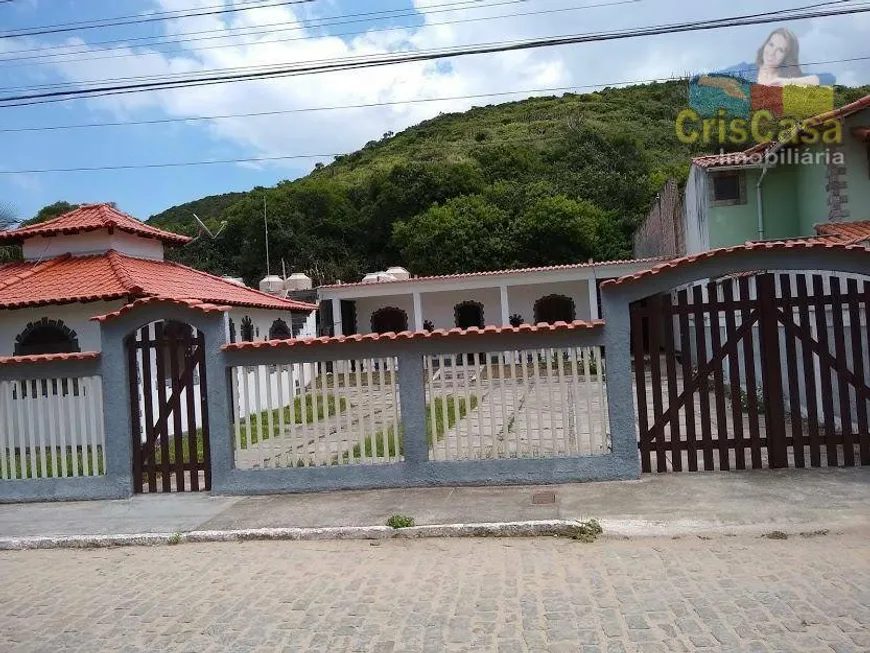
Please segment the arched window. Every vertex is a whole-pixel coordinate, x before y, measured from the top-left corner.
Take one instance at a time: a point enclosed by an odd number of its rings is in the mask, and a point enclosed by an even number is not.
[[[60,320],[54,320],[44,317],[38,321],[29,323],[25,328],[16,338],[14,349],[14,355],[28,355],[77,352],[81,351],[77,338],[76,332],[69,328]]]
[[[391,332],[399,333],[408,330],[408,317],[405,311],[395,307],[384,307],[371,314],[371,324],[372,332],[381,334]]]
[[[269,340],[279,340],[292,339],[293,337],[291,330],[283,319],[278,318],[272,324],[269,333]]]
[[[254,341],[254,328],[252,320],[249,316],[244,316],[241,322],[241,332],[240,330],[241,341],[246,342],[250,342]]]
[[[535,323],[547,323],[552,324],[559,321],[566,322],[573,322],[576,318],[576,310],[574,302],[571,298],[563,295],[553,294],[541,298],[537,300],[534,306],[534,311]]]
[[[455,325],[460,328],[465,329],[472,327],[484,328],[484,317],[483,304],[475,301],[465,301],[454,306]]]

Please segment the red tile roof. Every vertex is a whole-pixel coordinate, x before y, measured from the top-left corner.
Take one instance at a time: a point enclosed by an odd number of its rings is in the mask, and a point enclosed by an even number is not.
[[[223,279],[173,262],[135,258],[110,250],[104,254],[80,257],[65,255],[43,262],[21,262],[0,266],[0,308],[15,308],[79,302],[147,297],[190,302],[284,310],[312,311],[317,307],[311,304],[280,298],[252,289],[236,285]]]
[[[668,270],[689,265],[696,261],[711,258],[720,258],[749,251],[759,250],[772,251],[782,251],[798,249],[810,249],[814,248],[823,249],[857,250],[870,253],[870,248],[819,238],[812,239],[762,242],[748,242],[742,245],[714,249],[696,254],[673,259],[646,270],[620,277],[616,279],[609,279],[602,282],[600,287],[605,288],[617,286],[647,278]]]
[[[714,167],[738,165],[746,165],[753,162],[760,163],[765,153],[779,143],[775,140],[755,144],[743,152],[707,155],[693,158],[693,164],[705,169]],[[803,121],[803,127],[818,126],[830,120],[843,119],[870,107],[870,94],[856,101],[833,110],[814,116]]]
[[[618,260],[606,261],[594,261],[581,263],[550,266],[475,272],[444,275],[423,276],[387,281],[356,282],[324,285],[318,288],[341,288],[359,286],[380,286],[385,284],[447,280],[504,275],[520,273],[567,270],[623,264],[652,262],[662,260],[662,257],[653,257],[651,258]]]
[[[115,229],[142,237],[157,239],[168,244],[184,244],[192,241],[189,237],[155,228],[140,221],[107,204],[80,205],[80,207],[49,221],[12,230],[0,231],[0,242],[18,242],[32,237],[44,236],[68,235],[105,229]]]
[[[855,222],[837,222],[823,223],[815,225],[816,232],[821,236],[826,236],[843,244],[856,244],[870,240],[870,221],[857,221]]]
[[[485,337],[502,334],[565,331],[570,330],[594,330],[603,327],[605,321],[599,320],[588,321],[558,322],[552,324],[542,323],[536,325],[524,324],[517,327],[487,326],[483,328],[472,327],[468,329],[453,328],[449,330],[439,329],[431,331],[406,331],[398,333],[391,332],[382,334],[373,333],[344,336],[307,338],[287,340],[272,340],[226,344],[222,348],[228,351],[259,349],[278,349],[303,346],[328,345],[342,343],[364,343],[382,340],[414,340],[431,339],[436,340],[463,337]]]
[[[102,322],[112,320],[140,307],[149,304],[166,304],[177,305],[198,310],[206,313],[213,312],[224,312],[230,310],[232,307],[228,305],[218,305],[197,300],[183,299],[173,299],[161,297],[144,297],[136,300],[125,305],[118,310],[104,315],[93,316],[91,320]]]
[[[30,364],[35,363],[65,361],[72,361],[95,360],[100,357],[100,353],[91,351],[89,352],[61,353],[32,355],[14,356],[4,356],[0,357],[0,365]]]

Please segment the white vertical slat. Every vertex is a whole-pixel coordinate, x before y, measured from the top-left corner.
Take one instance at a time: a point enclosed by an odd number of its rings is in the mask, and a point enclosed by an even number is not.
[[[312,443],[312,449],[311,464],[316,466],[319,465],[320,457],[319,447],[320,443],[321,420],[318,409],[318,382],[322,386],[324,382],[323,378],[324,372],[323,363],[314,363],[312,367],[312,380],[310,396],[310,402],[312,409],[311,417]]]
[[[488,352],[485,361],[485,366],[488,392],[491,399],[489,403],[488,428],[485,432],[486,440],[494,442],[497,436],[497,431],[495,423],[495,409],[494,402],[496,394],[491,357]],[[482,436],[484,432],[482,428]]]
[[[363,367],[364,363],[363,359],[356,359],[354,367],[354,380],[355,388],[354,392],[357,399],[356,404],[357,424],[348,454],[348,464],[355,464],[362,461],[365,454],[364,450],[366,438],[368,435],[366,424],[366,416],[371,406],[370,388],[363,388]],[[357,455],[354,448],[359,444],[359,455]]]
[[[462,460],[462,432],[461,425],[459,421],[459,402],[460,390],[458,384],[458,366],[456,362],[456,355],[454,354],[450,359],[450,395],[453,399],[453,430],[456,434],[456,460]],[[460,360],[464,354],[460,354],[459,356]]]
[[[93,403],[94,399],[94,393],[91,381],[91,377],[82,377],[80,381],[82,389],[82,406],[85,428],[85,445],[83,449],[83,469],[87,461],[88,470],[85,475],[95,476],[97,472],[96,455],[97,457],[96,446],[95,412]],[[86,461],[88,457],[89,452],[91,457]]]
[[[447,417],[448,393],[446,375],[446,357],[443,355],[439,355],[439,364],[440,374],[439,383],[441,392],[439,396],[440,404],[442,408],[441,415],[443,434],[443,444],[444,460],[450,460],[450,455],[448,449],[448,415]]]
[[[523,411],[518,406],[516,416],[518,435],[520,431],[519,423],[522,418],[525,423],[522,432],[526,434],[526,448],[530,449],[532,440],[532,428],[530,402],[529,396],[531,391],[527,366],[527,354],[525,350],[518,351],[520,368],[519,369],[522,385],[526,396],[523,402]],[[523,457],[527,451],[520,446],[517,451],[518,457]]]
[[[71,461],[71,472],[73,477],[79,477],[79,471],[78,450],[80,441],[77,420],[77,403],[74,391],[74,379],[66,378],[68,392],[64,398],[66,401],[66,415],[69,427],[69,446]]]
[[[24,387],[26,381],[15,381],[15,388],[17,396],[15,403],[15,414],[16,420],[15,431],[18,437],[18,442],[17,446],[19,454],[18,456],[19,478],[27,478],[27,445],[26,422],[24,412],[25,394],[26,390]]]
[[[605,367],[605,361],[601,347],[596,347],[597,357],[597,365],[596,372],[599,395],[599,406],[601,442],[600,450],[608,449],[607,434],[607,430],[609,426],[609,417],[605,381],[606,376]]]
[[[39,468],[36,441],[35,413],[38,412],[35,399],[37,390],[38,381],[32,379],[25,382],[27,385],[27,401],[24,407],[27,414],[28,433],[30,468],[30,478],[37,478],[39,474]]]
[[[330,455],[331,449],[332,433],[332,429],[330,421],[328,399],[330,394],[329,389],[329,382],[328,363],[324,361],[321,365],[321,396],[323,415],[321,422],[323,456],[319,464],[329,465],[331,459]],[[333,361],[333,366],[337,363]]]
[[[395,441],[395,463],[402,459],[402,454],[400,453],[399,436],[401,425],[401,414],[400,397],[397,373],[398,362],[396,358],[390,356],[391,376],[391,383],[393,406],[393,413],[395,421],[394,437]]]
[[[519,386],[517,370],[517,351],[510,351],[510,379],[512,387],[512,406],[511,411],[513,418],[513,435],[515,449],[513,453],[513,457],[519,458],[522,446],[521,441],[519,418],[519,412],[520,408],[519,399],[519,394],[522,390]],[[509,438],[510,432],[507,432],[505,441],[507,442]],[[511,457],[507,451],[507,457]]]
[[[456,420],[457,430],[461,423],[465,428],[465,458],[471,460],[475,458],[472,431],[472,423],[470,409],[470,397],[469,386],[470,380],[468,360],[470,356],[474,356],[474,354],[462,354],[461,358],[462,364],[462,372],[461,393],[459,396],[461,400],[456,413]],[[460,409],[462,401],[464,401],[467,419],[462,419]]]
[[[556,414],[554,402],[553,373],[552,348],[546,348],[544,351],[544,358],[546,367],[547,389],[547,399],[549,411],[549,418],[551,434],[552,450],[552,455],[556,455],[559,450],[558,432]]]
[[[259,467],[267,454],[267,447],[264,443],[265,426],[262,411],[261,388],[261,373],[262,366],[257,365],[252,368],[253,372],[253,386],[254,395],[253,399],[254,417],[256,420],[256,430],[258,434],[256,461],[257,466]]]
[[[571,376],[570,395],[571,393],[570,409],[574,417],[574,426],[573,435],[575,451],[581,454],[586,452],[582,445],[582,438],[583,424],[580,414],[579,405],[581,390],[580,381],[581,367],[578,355],[578,348],[572,345],[569,349],[569,368]]]
[[[253,416],[250,405],[249,368],[244,365],[241,369],[242,386],[241,390],[242,394],[241,411],[240,415],[244,416],[245,424],[245,432],[247,447],[246,461],[249,466],[252,455],[253,447],[252,435],[253,431],[251,423],[253,419]]]
[[[11,395],[8,381],[0,381],[0,417],[4,418],[0,424],[0,479],[11,479],[9,457],[11,452],[13,459],[10,465],[14,466],[14,445],[10,448],[10,441],[12,434],[10,409]]]
[[[534,403],[536,407],[537,419],[538,426],[537,441],[538,449],[537,456],[540,456],[543,449],[544,433],[544,426],[541,402],[543,398],[541,391],[540,382],[540,361],[539,350],[532,350],[532,360],[534,380],[534,386],[535,399]]]
[[[556,348],[554,352],[556,359],[556,373],[558,386],[559,408],[558,412],[560,417],[562,437],[564,444],[564,448],[561,453],[571,454],[571,442],[570,423],[568,419],[569,413],[569,402],[567,398],[567,387],[564,371],[564,361],[565,351],[561,348]]]
[[[278,424],[278,433],[275,437],[276,441],[280,443],[280,447],[285,450],[274,462],[276,467],[283,467],[287,466],[287,461],[292,445],[292,441],[287,447],[287,441],[285,423],[285,414],[286,408],[284,390],[284,366],[280,364],[276,366],[276,381]],[[293,398],[291,392],[290,401],[292,407]]]
[[[383,456],[378,460],[377,451],[373,452],[374,457],[376,458],[375,462],[384,462],[389,461],[390,457],[389,449],[390,439],[390,424],[394,430],[399,426],[392,421],[391,412],[391,404],[390,387],[388,382],[387,367],[386,359],[380,358],[377,361],[380,395],[382,403],[381,409],[386,421],[385,422],[386,426],[381,432]]]
[[[509,412],[507,406],[507,398],[506,375],[505,368],[507,360],[506,352],[499,352],[499,389],[498,393],[501,406],[502,422],[502,427],[500,431],[502,434],[502,442],[506,445],[508,433],[509,419]],[[497,458],[501,457],[498,446],[498,432],[493,434],[493,458]]]
[[[583,350],[585,365],[585,372],[584,376],[585,384],[585,391],[589,421],[588,437],[589,441],[589,453],[594,452],[598,446],[597,438],[600,426],[598,417],[593,410],[593,403],[592,392],[598,362],[594,357],[594,350],[588,347]],[[593,359],[596,367],[595,373],[592,368]]]
[[[345,449],[344,445],[346,438],[346,433],[342,431],[341,393],[341,379],[345,369],[350,363],[346,361],[333,361],[332,382],[333,380],[332,393],[335,404],[335,431],[334,435],[335,447],[335,454],[332,453],[332,446],[330,449],[329,464],[331,464],[335,458],[340,462],[341,455]],[[324,409],[328,411],[328,407]]]
[[[296,364],[286,365],[289,400],[289,412],[288,417],[290,436],[290,456],[288,464],[294,466],[298,465],[300,447],[300,440],[297,433],[295,409],[297,397],[296,388]],[[300,394],[301,392],[301,383],[300,385]]]
[[[240,405],[240,397],[239,386],[241,383],[240,368],[233,366],[231,375],[232,379],[231,388],[233,407],[233,422],[235,441],[234,459],[237,466],[239,465],[240,458],[242,450],[241,441],[241,421],[243,417],[243,412]]]
[[[103,465],[103,474],[105,474],[107,465],[105,441],[105,433],[103,420],[104,410],[103,394],[102,377],[96,375],[93,379],[93,383],[95,390],[96,433],[95,441],[102,453]],[[97,468],[99,474],[99,462]]]
[[[40,465],[40,476],[45,479],[48,475],[47,463],[48,453],[46,445],[47,441],[45,429],[45,410],[47,407],[47,392],[44,400],[42,396],[42,386],[43,380],[37,380],[35,383],[35,394],[33,407],[37,414],[37,429],[36,433],[38,449],[38,458]],[[49,383],[46,379],[46,385]]]
[[[337,406],[340,407],[340,403],[341,396],[344,396],[347,408],[345,412],[346,422],[346,428],[343,448],[338,458],[339,464],[343,464],[345,455],[352,449],[355,442],[355,431],[353,415],[353,404],[351,400],[352,393],[351,388],[351,367],[358,367],[354,361],[347,360],[343,369],[343,389],[342,394],[337,397]]]
[[[79,388],[79,395],[77,403],[77,409],[81,448],[81,454],[82,458],[81,465],[81,476],[86,476],[88,473],[88,452],[87,448],[88,440],[88,428],[86,391],[83,378],[78,378]]]
[[[429,427],[431,430],[432,443],[430,446],[430,455],[433,460],[437,460],[438,444],[435,438],[437,431],[435,409],[434,411],[436,392],[435,388],[434,369],[434,356],[424,356],[424,362],[426,369],[426,387],[428,400],[427,401],[429,408]]]
[[[483,457],[484,445],[483,410],[484,400],[484,390],[482,382],[482,373],[483,367],[480,361],[476,359],[474,368],[474,376],[476,388],[472,388],[476,397],[478,402],[476,411],[477,419],[477,448],[480,457]],[[490,353],[484,353],[485,359],[489,359]]]
[[[264,450],[264,456],[268,451],[268,466],[277,467],[277,463],[280,445],[279,440],[275,435],[274,424],[275,419],[273,414],[274,404],[272,398],[271,373],[268,365],[263,365],[259,367],[263,374],[258,374],[258,379],[262,379],[265,383],[264,393],[265,397],[266,424],[268,429],[266,433],[269,439],[269,443]]]
[[[301,375],[300,382],[300,419],[301,419],[299,432],[303,463],[304,466],[309,466],[314,461],[311,457],[309,446],[309,423],[308,419],[307,406],[309,399],[309,395],[307,382],[308,378],[313,378],[309,364],[301,363],[298,368]]]
[[[58,455],[60,468],[62,477],[66,477],[69,472],[69,468],[66,454],[68,445],[69,421],[65,416],[66,413],[63,392],[63,379],[59,378],[54,380],[56,384],[57,391],[55,395],[55,409],[58,449]]]

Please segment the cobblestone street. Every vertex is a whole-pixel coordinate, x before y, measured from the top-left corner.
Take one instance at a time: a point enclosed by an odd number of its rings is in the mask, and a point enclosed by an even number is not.
[[[48,651],[407,651],[580,652],[721,650],[726,651],[870,651],[870,542],[865,533],[838,535],[790,536],[787,541],[745,536],[708,539],[603,540],[587,545],[563,538],[294,542],[251,542],[240,544],[184,544],[172,547],[4,552],[0,556],[0,651]]]

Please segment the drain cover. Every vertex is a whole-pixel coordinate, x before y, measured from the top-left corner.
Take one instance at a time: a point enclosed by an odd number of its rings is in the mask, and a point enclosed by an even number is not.
[[[555,504],[556,499],[554,491],[543,491],[541,492],[536,492],[531,495],[531,500],[533,505],[542,505]]]

